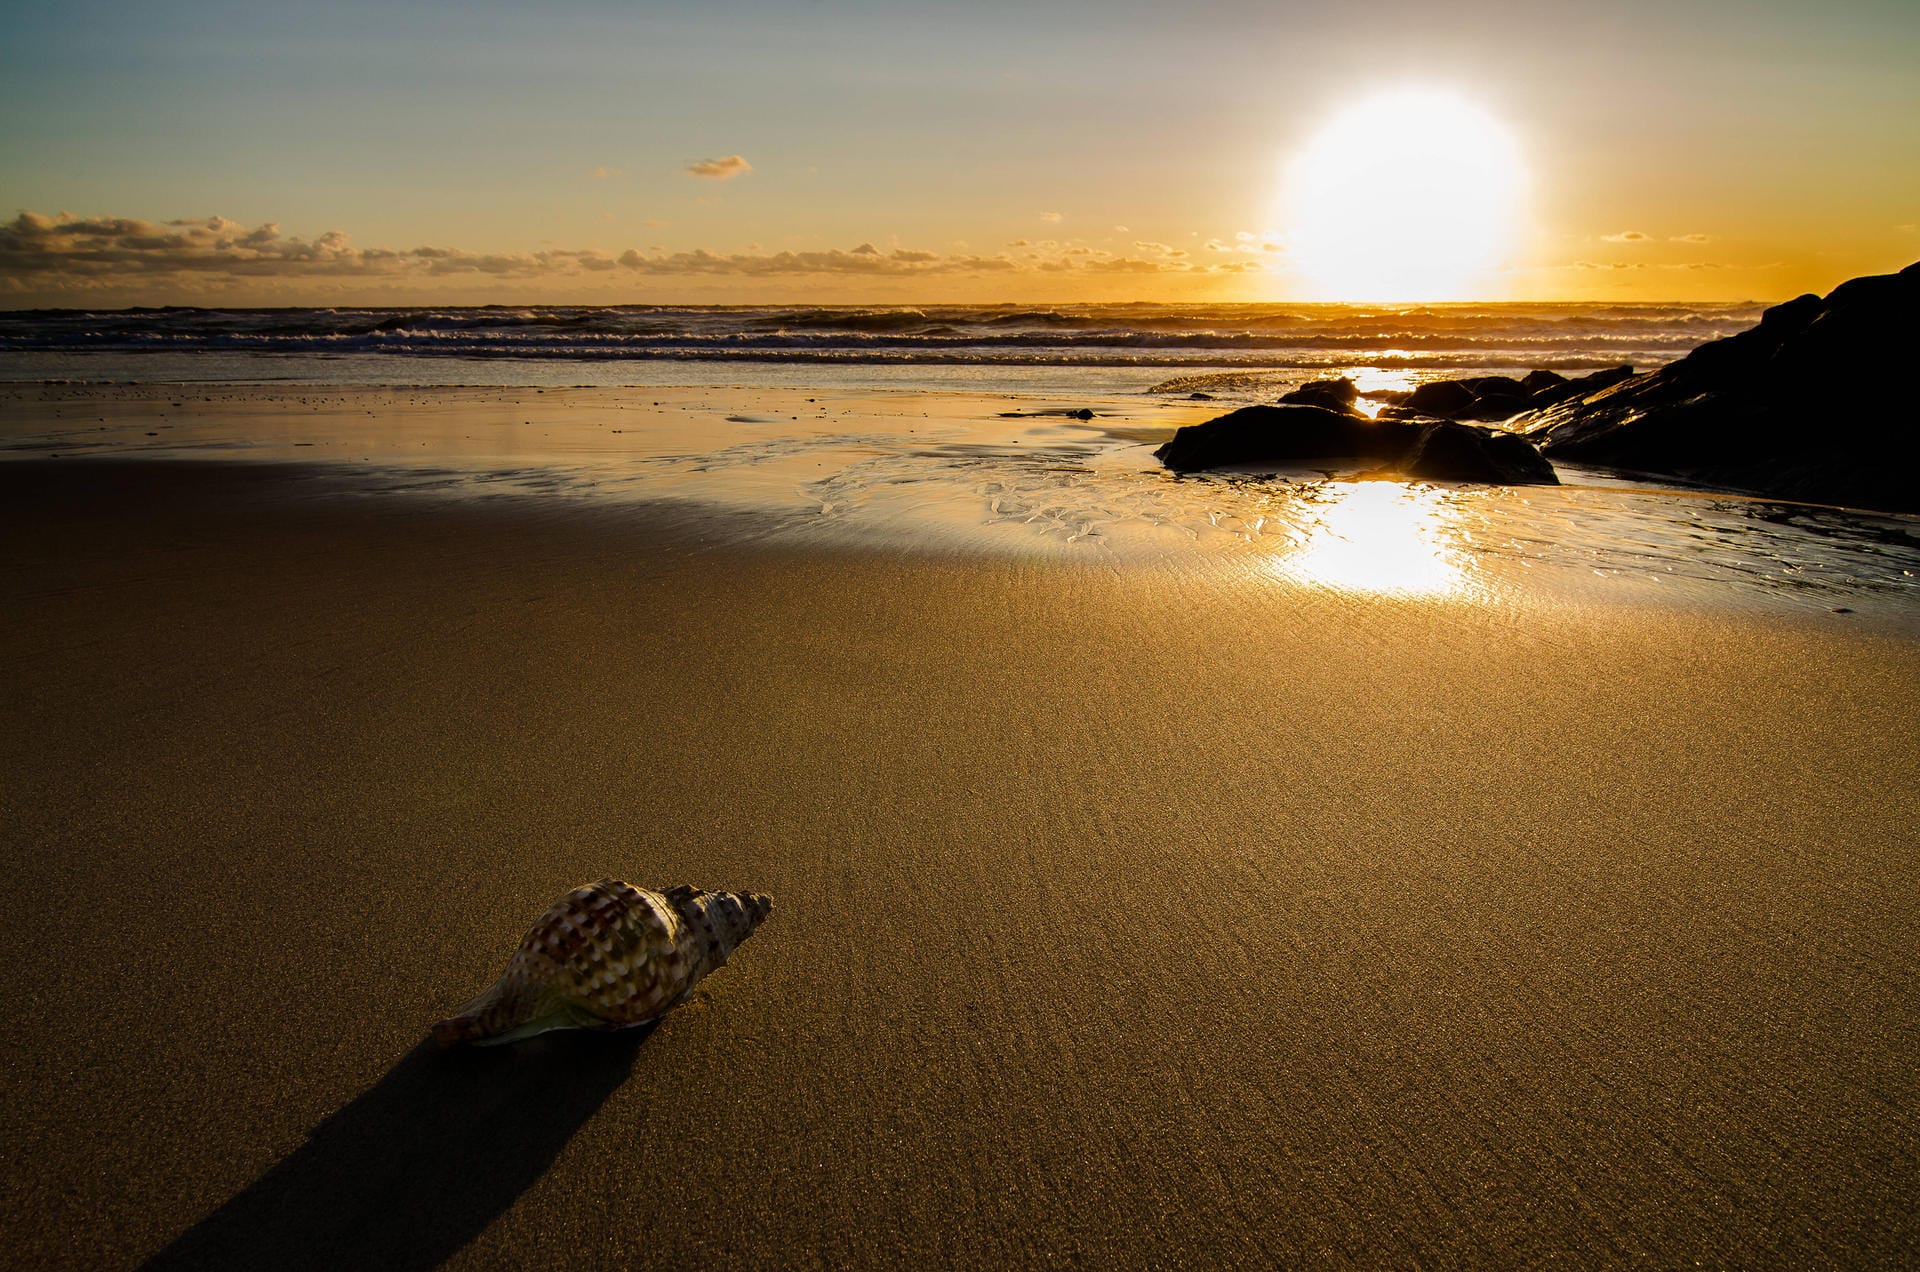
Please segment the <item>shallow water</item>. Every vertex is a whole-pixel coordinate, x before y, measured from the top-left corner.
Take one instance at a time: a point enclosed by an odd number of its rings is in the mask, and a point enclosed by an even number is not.
[[[668,499],[754,513],[795,542],[904,544],[962,552],[1069,554],[1079,559],[1176,565],[1195,559],[1293,583],[1396,596],[1510,598],[1541,586],[1679,602],[1872,611],[1920,627],[1920,519],[1650,486],[1563,465],[1563,486],[1511,488],[1363,480],[1346,470],[1174,476],[1151,453],[1177,427],[1215,415],[1221,404],[1148,396],[1052,398],[715,387],[632,391],[440,389],[335,391],[229,386],[97,390],[25,385],[0,393],[0,456],[298,461],[352,474],[356,490],[466,498],[537,495],[609,503]],[[1080,406],[1096,411],[1090,422],[1062,414]]]

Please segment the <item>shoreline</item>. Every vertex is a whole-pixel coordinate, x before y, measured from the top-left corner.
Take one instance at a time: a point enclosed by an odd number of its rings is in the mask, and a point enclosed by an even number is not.
[[[75,477],[0,504],[7,536],[4,739],[9,998],[0,1229],[19,1259],[55,1267],[139,1262],[681,1265],[741,1238],[793,1264],[1185,1260],[1892,1262],[1916,1240],[1915,1000],[1920,671],[1911,633],[1778,615],[1610,604],[1487,605],[1258,584],[1228,571],[1119,569],[1084,557],[827,549],[642,504],[364,497],[284,489],[252,465],[113,465],[117,487]],[[560,1036],[480,1054],[422,1050],[425,1027],[490,980],[531,919],[564,889],[600,875],[771,892],[774,918],[647,1037]]]
[[[930,391],[860,392],[754,386],[647,389],[350,388],[226,385],[0,386],[0,462],[294,463],[336,485],[397,498],[562,499],[582,516],[624,505],[680,509],[671,516],[763,519],[767,533],[802,547],[1096,557],[1122,567],[1264,570],[1278,582],[1427,597],[1470,591],[1509,601],[1556,595],[1591,601],[1858,615],[1896,628],[1920,622],[1920,518],[1667,485],[1561,464],[1561,487],[1485,487],[1358,481],[1306,468],[1251,480],[1232,472],[1183,478],[1167,472],[1151,452],[1177,428],[1222,414],[1231,404],[1143,398],[1054,398]]]

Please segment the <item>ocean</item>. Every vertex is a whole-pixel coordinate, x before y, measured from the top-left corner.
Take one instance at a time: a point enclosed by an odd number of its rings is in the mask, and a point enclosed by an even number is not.
[[[749,383],[1060,394],[1211,391],[1253,394],[1326,374],[1364,372],[1405,382],[1459,374],[1549,369],[1571,373],[1625,364],[1647,370],[1757,321],[1760,304],[1169,305],[1137,303],[1039,307],[1008,305],[889,307],[737,306],[590,306],[435,308],[49,310],[0,312],[0,379],[423,385],[616,385]]]
[[[1763,305],[1462,304],[1458,305],[1130,305],[881,307],[687,306],[20,311],[0,315],[0,458],[255,459],[356,470],[385,490],[661,499],[755,511],[805,539],[866,536],[983,549],[1162,554],[1180,543],[1349,590],[1509,594],[1514,577],[1544,571],[1703,600],[1759,598],[1800,608],[1870,609],[1905,626],[1920,614],[1920,518],[1806,506],[1641,482],[1561,464],[1562,487],[1488,488],[1356,483],[1300,472],[1285,480],[1173,479],[1150,453],[1175,428],[1318,377],[1350,375],[1365,389],[1403,388],[1427,379],[1546,368],[1572,374],[1625,364],[1646,371],[1758,321]],[[554,392],[573,389],[648,388],[648,394]]]

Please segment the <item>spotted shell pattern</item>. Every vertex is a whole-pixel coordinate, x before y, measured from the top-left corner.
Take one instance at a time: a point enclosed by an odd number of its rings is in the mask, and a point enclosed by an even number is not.
[[[658,892],[609,879],[575,889],[555,903],[525,936],[498,981],[452,1017],[433,1025],[433,1036],[445,1046],[467,1041],[489,1046],[560,1028],[619,1029],[653,1020],[685,997],[700,979],[726,962],[729,955],[770,914],[771,900],[767,895],[708,892],[683,884]]]

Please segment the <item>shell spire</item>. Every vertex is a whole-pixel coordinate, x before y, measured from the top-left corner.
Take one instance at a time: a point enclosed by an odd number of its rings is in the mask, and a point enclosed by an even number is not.
[[[498,981],[453,1016],[432,1026],[433,1038],[447,1047],[464,1041],[488,1046],[563,1028],[618,1029],[651,1021],[685,998],[699,980],[722,964],[771,912],[771,899],[763,894],[708,892],[682,883],[659,892],[608,879],[573,890],[549,908],[525,936]]]

